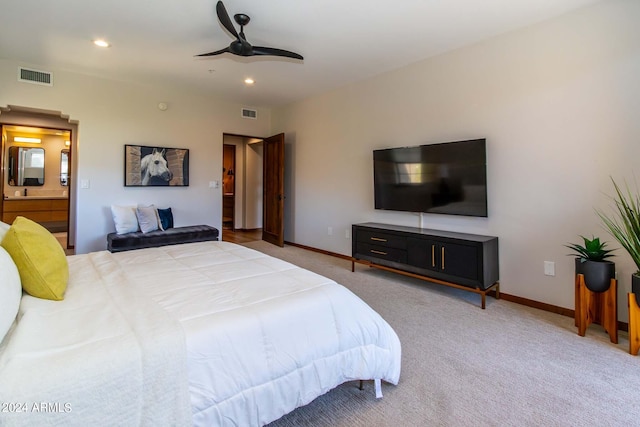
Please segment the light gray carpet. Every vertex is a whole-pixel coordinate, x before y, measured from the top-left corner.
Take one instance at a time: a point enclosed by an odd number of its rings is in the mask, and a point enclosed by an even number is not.
[[[384,399],[375,400],[372,382],[367,382],[364,391],[359,391],[357,382],[346,383],[272,423],[271,427],[296,426],[582,426],[625,426],[640,425],[640,357],[629,355],[627,335],[621,332],[618,345],[610,343],[608,336],[599,325],[591,325],[584,337],[578,337],[574,319],[487,297],[487,310],[480,309],[478,295],[358,265],[352,274],[349,261],[290,246],[279,248],[264,242],[253,242],[244,245],[293,263],[333,279],[349,288],[385,318],[397,333],[402,344],[402,371],[398,386],[383,383]]]

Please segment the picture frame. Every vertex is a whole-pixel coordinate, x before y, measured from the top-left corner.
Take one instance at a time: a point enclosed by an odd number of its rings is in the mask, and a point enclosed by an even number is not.
[[[124,187],[173,186],[189,186],[189,149],[124,144]]]

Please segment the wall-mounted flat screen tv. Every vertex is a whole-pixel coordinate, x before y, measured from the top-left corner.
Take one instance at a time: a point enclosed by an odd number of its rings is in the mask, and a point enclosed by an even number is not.
[[[469,140],[417,146],[374,150],[374,196],[376,209],[472,216],[487,217],[486,139],[481,139]]]

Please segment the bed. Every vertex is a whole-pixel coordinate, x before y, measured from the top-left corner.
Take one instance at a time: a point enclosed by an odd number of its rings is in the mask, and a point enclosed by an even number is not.
[[[67,257],[69,277],[63,301],[51,301],[23,294],[16,319],[0,345],[0,425],[100,425],[107,419],[112,425],[175,426],[265,425],[347,381],[362,379],[399,383],[401,347],[396,333],[376,312],[346,288],[325,277],[254,250],[231,243],[211,241],[114,253],[103,251]]]

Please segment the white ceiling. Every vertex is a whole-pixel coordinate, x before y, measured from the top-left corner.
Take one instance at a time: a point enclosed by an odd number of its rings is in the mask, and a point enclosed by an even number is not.
[[[215,0],[3,0],[0,15],[0,58],[17,59],[26,65],[67,69],[121,80],[165,83],[169,81],[193,86],[199,90],[255,107],[278,106],[416,62],[426,58],[559,15],[600,0],[400,0],[396,1],[362,0],[225,0],[225,6],[232,20],[235,13],[246,13],[252,18],[244,33],[251,44],[295,51],[305,57],[304,61],[270,57],[243,58],[228,54],[202,59],[193,56],[227,47],[232,39],[219,23],[215,11]],[[106,49],[97,48],[90,42],[96,38],[105,38],[113,45]],[[251,77],[257,82],[251,87],[245,87],[244,77]]]

